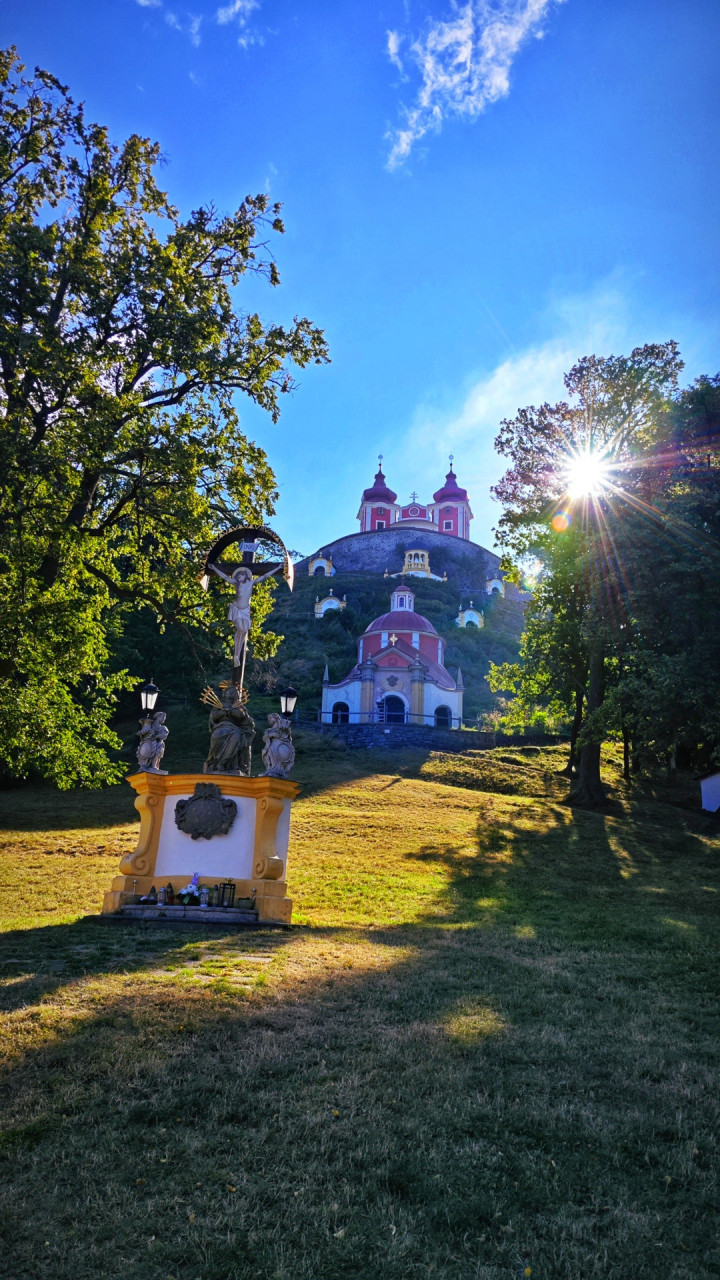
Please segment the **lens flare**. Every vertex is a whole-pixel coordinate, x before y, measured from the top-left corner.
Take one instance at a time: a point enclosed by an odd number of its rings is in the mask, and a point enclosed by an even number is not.
[[[602,492],[606,486],[608,475],[608,465],[606,459],[601,455],[587,449],[571,456],[565,471],[565,479],[568,496],[575,500],[585,497],[596,496]]]
[[[571,518],[568,512],[560,511],[552,517],[551,526],[555,532],[563,532],[567,530],[571,523]]]

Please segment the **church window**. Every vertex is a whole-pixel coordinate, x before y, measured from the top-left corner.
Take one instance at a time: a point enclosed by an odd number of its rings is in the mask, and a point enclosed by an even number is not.
[[[452,714],[450,708],[446,706],[439,706],[435,709],[434,718],[436,727],[444,727],[449,728],[452,724]]]
[[[383,529],[387,526],[385,520],[377,520],[376,523],[376,529]]]
[[[417,516],[419,513],[419,508],[415,506],[411,506],[409,510],[410,516]]]
[[[453,525],[451,520],[443,520],[443,531],[452,530]]]
[[[406,606],[406,600],[405,596],[398,596],[398,607],[403,610]]]
[[[420,645],[420,638],[418,632],[412,632],[412,647],[419,649]]]
[[[332,724],[343,724],[349,722],[349,707],[347,703],[341,701],[334,704],[332,710]]]
[[[325,566],[321,564],[315,566],[314,571],[314,576],[320,577],[326,575]]]

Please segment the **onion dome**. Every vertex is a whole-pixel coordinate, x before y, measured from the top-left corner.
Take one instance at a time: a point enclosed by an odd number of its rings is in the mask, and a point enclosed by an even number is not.
[[[426,632],[434,635],[438,634],[432,623],[425,617],[413,611],[407,610],[394,610],[379,617],[368,625],[365,634],[380,631],[387,631],[394,630],[400,632]]]
[[[451,464],[450,469],[446,476],[445,485],[440,489],[434,493],[433,498],[435,502],[451,501],[468,501],[468,495],[466,490],[458,486],[456,478]]]
[[[374,502],[381,501],[390,504],[394,503],[398,495],[389,489],[386,484],[385,477],[380,466],[376,474],[373,486],[363,491],[362,502]]]

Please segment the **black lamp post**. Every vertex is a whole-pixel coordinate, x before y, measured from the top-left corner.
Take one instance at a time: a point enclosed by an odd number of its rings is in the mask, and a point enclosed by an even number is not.
[[[298,693],[292,686],[288,686],[285,690],[281,691],[279,696],[280,700],[281,712],[284,717],[289,717],[293,714],[298,698]]]
[[[141,703],[143,712],[148,715],[153,711],[160,691],[151,678],[151,681],[140,690]]]

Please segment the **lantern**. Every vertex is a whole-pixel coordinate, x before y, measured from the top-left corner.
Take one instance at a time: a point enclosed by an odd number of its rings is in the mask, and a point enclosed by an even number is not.
[[[298,697],[298,693],[292,686],[288,686],[285,690],[281,691],[279,696],[282,715],[286,717],[292,715],[296,705]]]
[[[142,710],[147,713],[152,712],[155,706],[160,691],[151,678],[151,681],[142,688],[140,692]]]
[[[229,879],[219,885],[219,906],[229,908],[233,907],[235,894],[235,882]]]

